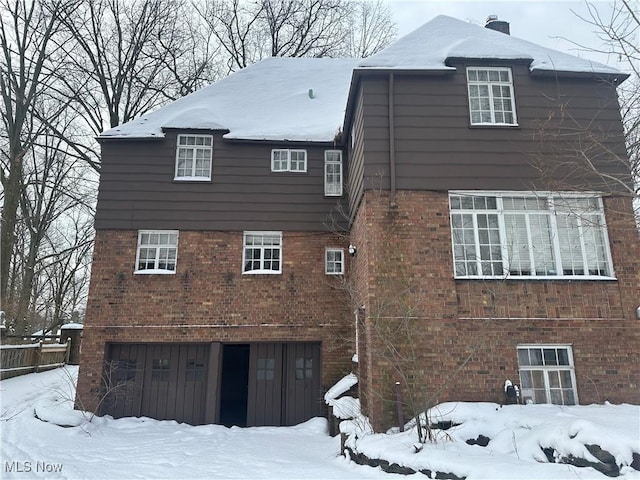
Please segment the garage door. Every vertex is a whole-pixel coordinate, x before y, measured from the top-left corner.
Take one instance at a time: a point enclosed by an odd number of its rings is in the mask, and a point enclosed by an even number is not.
[[[106,397],[102,412],[118,418],[128,416],[146,416],[158,419],[171,419],[192,424],[221,423],[244,426],[279,425],[294,425],[322,413],[320,357],[320,343],[260,343],[223,345],[216,342],[208,344],[111,344],[108,348],[105,376],[107,380],[105,387]]]

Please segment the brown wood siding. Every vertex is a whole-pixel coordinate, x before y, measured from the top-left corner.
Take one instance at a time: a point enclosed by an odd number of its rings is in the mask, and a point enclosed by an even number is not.
[[[579,143],[585,144],[587,127],[601,139],[604,146],[625,159],[625,153],[616,93],[612,86],[595,80],[541,77],[532,77],[525,65],[512,65],[518,127],[470,127],[465,72],[465,65],[459,64],[457,73],[446,76],[432,76],[401,74],[395,76],[394,107],[397,189],[417,190],[482,189],[547,189],[564,187],[556,181],[561,176],[565,188],[607,189],[598,178],[577,172],[574,166],[557,169],[565,161],[575,162]],[[364,144],[364,184],[367,189],[388,188],[388,167],[389,149],[387,93],[388,77],[376,73],[361,79]],[[599,162],[600,169],[624,179],[629,179],[623,162],[609,161],[595,149],[588,153]]]
[[[347,190],[349,197],[349,212],[355,212],[362,196],[364,191],[364,155],[363,94],[361,89],[357,93],[357,98],[353,121],[349,140],[349,168]]]
[[[102,155],[103,163],[95,225],[97,229],[124,229],[235,230],[277,230],[326,231],[329,216],[339,210],[335,207],[342,199],[324,196],[324,151],[334,147],[280,145],[264,143],[235,143],[224,141],[219,133],[214,134],[212,182],[188,182],[174,181],[175,157],[177,132],[169,132],[164,140],[110,140],[102,142]],[[307,150],[307,173],[271,173],[271,152],[272,148],[302,148]]]

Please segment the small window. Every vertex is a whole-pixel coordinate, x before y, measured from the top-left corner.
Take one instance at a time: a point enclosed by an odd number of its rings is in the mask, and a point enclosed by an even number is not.
[[[340,275],[344,273],[344,251],[341,249],[329,248],[325,250],[325,273],[328,275]]]
[[[257,361],[256,379],[260,381],[273,381],[275,377],[275,358],[258,358]]]
[[[313,379],[313,359],[311,358],[297,357],[295,363],[295,379],[298,380]]]
[[[169,359],[152,359],[152,381],[167,382],[169,381],[170,367],[170,363]]]
[[[176,270],[178,235],[178,231],[139,231],[136,264],[135,274],[173,274]]]
[[[209,135],[178,135],[177,145],[176,160],[175,180],[200,181],[211,181],[212,147],[213,137]]]
[[[513,85],[511,72],[510,68],[482,67],[467,67],[467,76],[470,116],[471,125],[517,125]]]
[[[244,232],[243,262],[243,273],[258,274],[277,274],[281,273],[282,232]]]
[[[272,149],[271,171],[276,172],[307,172],[307,154],[306,150],[282,149]]]
[[[327,196],[342,196],[343,192],[342,167],[342,152],[338,150],[330,150],[325,152],[324,183],[324,194]]]
[[[578,403],[576,391],[576,386],[571,347],[564,345],[559,346],[553,345],[526,345],[517,347],[520,374],[522,402],[529,403],[548,403],[562,405],[574,405]]]

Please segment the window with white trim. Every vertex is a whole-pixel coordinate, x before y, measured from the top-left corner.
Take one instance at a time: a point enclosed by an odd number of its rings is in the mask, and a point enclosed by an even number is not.
[[[574,405],[578,403],[577,397],[575,375],[571,347],[567,345],[519,345],[517,348],[521,387],[521,395],[523,403],[548,403],[562,405]]]
[[[338,150],[327,150],[325,153],[324,178],[324,194],[327,196],[342,196],[343,192],[342,179],[342,152]]]
[[[467,67],[467,79],[469,100],[470,118],[471,125],[517,125],[511,68],[493,67]]]
[[[138,242],[136,260],[136,269],[134,273],[139,274],[174,274],[176,270],[178,239],[178,231],[172,230],[161,230],[157,231],[147,230],[142,230],[138,232]]]
[[[328,275],[339,275],[344,274],[344,250],[335,248],[327,248],[325,251],[325,273]]]
[[[282,262],[281,258],[282,250],[282,232],[244,232],[243,251],[243,273],[256,274],[280,274]]]
[[[271,170],[274,172],[307,172],[307,154],[306,150],[294,149],[272,149]]]
[[[178,135],[177,144],[176,159],[175,180],[200,181],[208,181],[211,179],[212,157],[212,149],[213,137],[210,135]]]
[[[456,278],[502,278],[506,277],[529,278],[602,279],[614,277],[602,202],[598,196],[557,195],[537,193],[516,193],[450,192],[450,199],[453,252]]]

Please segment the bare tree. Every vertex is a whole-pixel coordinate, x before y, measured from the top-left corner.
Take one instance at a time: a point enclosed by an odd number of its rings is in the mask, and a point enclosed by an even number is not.
[[[23,166],[26,155],[40,133],[33,114],[35,104],[51,83],[53,67],[49,63],[53,48],[52,39],[61,26],[61,12],[64,6],[62,2],[47,2],[20,0],[4,0],[0,14],[0,48],[2,52],[0,82],[0,94],[3,100],[0,114],[2,121],[0,171],[0,178],[3,189],[3,199],[0,244],[0,300],[4,306],[7,299],[7,287],[14,249],[18,211],[23,188]]]
[[[226,53],[228,70],[233,71],[243,68],[263,58],[271,56],[294,57],[316,57],[363,56],[371,54],[387,45],[395,37],[395,28],[388,9],[382,2],[339,0],[261,0],[254,2],[239,0],[223,0],[213,4],[198,4],[198,11],[208,25],[213,36]]]
[[[636,2],[632,2],[628,0],[616,0],[606,8],[591,2],[586,3],[588,11],[587,16],[577,15],[580,19],[589,24],[594,28],[601,42],[601,47],[589,47],[582,45],[578,45],[582,50],[604,54],[617,61],[621,68],[629,73],[630,77],[618,88],[628,158],[617,158],[623,164],[634,180],[626,185],[627,193],[635,199],[636,217],[640,222],[640,207],[638,203],[640,196],[640,40],[640,5]],[[590,168],[610,182],[616,180],[608,178],[595,164]]]
[[[66,34],[57,40],[61,54],[67,61],[59,76],[59,93],[66,98],[94,135],[137,117],[200,86],[204,78],[211,73],[209,65],[212,61],[211,51],[205,46],[201,48],[195,44],[199,37],[194,25],[187,21],[187,6],[183,0],[139,0],[128,2],[120,0],[96,0],[72,5],[64,19]],[[182,56],[189,60],[181,63]]]

